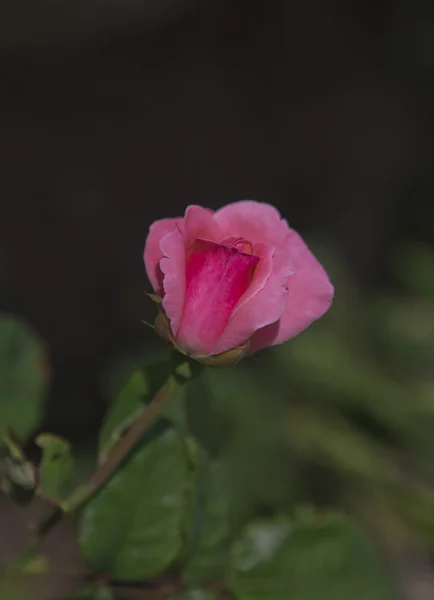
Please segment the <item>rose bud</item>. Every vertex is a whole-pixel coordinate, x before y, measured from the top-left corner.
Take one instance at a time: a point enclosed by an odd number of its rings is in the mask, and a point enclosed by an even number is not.
[[[297,335],[327,311],[333,299],[334,290],[325,271],[301,238],[271,205],[250,201],[240,201],[223,207],[215,212],[195,205],[188,206],[184,217],[158,220],[152,224],[145,244],[144,259],[147,274],[158,300],[162,299],[156,325],[157,331],[182,353],[207,364],[228,364],[267,346],[279,344]]]

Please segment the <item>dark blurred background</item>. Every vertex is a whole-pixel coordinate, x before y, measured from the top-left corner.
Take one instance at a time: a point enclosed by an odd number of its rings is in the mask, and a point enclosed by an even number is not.
[[[138,323],[148,309],[143,293],[148,286],[142,263],[142,252],[147,230],[153,219],[182,214],[187,203],[198,203],[214,208],[245,197],[273,203],[302,235],[319,230],[328,236],[364,283],[372,285],[387,276],[388,249],[395,238],[425,227],[426,213],[431,211],[434,74],[434,8],[430,0],[355,2],[235,0],[224,1],[162,0],[63,0],[18,0],[2,3],[0,11],[0,162],[1,168],[0,272],[1,308],[24,316],[49,343],[56,374],[58,418],[72,425],[80,416],[76,406],[71,415],[67,395],[85,399],[97,364],[142,333]]]
[[[303,236],[319,239],[345,264],[359,289],[369,293],[399,284],[392,264],[396,249],[412,239],[430,246],[433,242],[434,208],[433,199],[434,5],[430,0],[285,1],[281,0],[3,0],[0,13],[0,309],[24,317],[48,343],[53,380],[46,426],[70,437],[92,437],[105,407],[99,386],[100,371],[116,354],[150,339],[139,320],[151,317],[153,308],[143,294],[149,287],[141,258],[148,227],[157,218],[181,215],[188,204],[195,203],[215,208],[244,197],[274,204]],[[343,307],[348,289],[336,288]],[[327,254],[318,256],[329,268]]]

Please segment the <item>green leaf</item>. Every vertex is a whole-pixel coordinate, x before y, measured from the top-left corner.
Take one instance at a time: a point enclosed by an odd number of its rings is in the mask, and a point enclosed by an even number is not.
[[[194,585],[209,581],[214,581],[220,577],[226,566],[229,552],[231,535],[229,502],[231,494],[225,465],[220,462],[212,462],[202,449],[198,448],[196,454],[196,467],[195,488],[188,534],[187,559],[182,571],[183,579],[190,585]]]
[[[42,416],[42,411],[47,389],[47,359],[44,346],[36,334],[26,325],[14,317],[7,315],[0,315],[0,431],[8,425],[21,440],[27,439],[39,423]],[[4,444],[0,435],[0,445]]]
[[[111,589],[104,587],[105,588],[99,587],[92,587],[88,588],[69,596],[56,599],[59,600],[116,600],[114,593]]]
[[[210,368],[204,368],[200,375],[194,378],[187,383],[185,395],[186,421],[188,430],[193,437],[197,439],[210,455],[215,456],[219,454],[221,448],[222,442],[225,438],[225,423],[218,405],[210,383],[209,374]]]
[[[161,433],[163,426],[161,420],[148,434],[140,447],[128,458],[109,482],[82,511],[79,527],[79,539],[83,555],[94,569],[123,581],[140,580],[155,576],[165,570],[175,559],[181,551],[188,467],[186,447],[183,438],[174,428],[167,428]]]
[[[100,433],[100,460],[104,459],[117,442],[128,429],[157,392],[165,383],[171,373],[172,366],[171,362],[167,361],[148,365],[150,368],[135,371],[129,378],[110,407]],[[172,422],[182,425],[184,417],[181,396],[182,390],[172,395],[167,405],[162,409],[161,415],[166,417]]]
[[[145,372],[141,371],[136,371],[130,378],[119,394],[117,399],[111,406],[107,414],[102,428],[100,432],[100,458],[103,459],[137,417],[143,410],[149,387]]]
[[[209,590],[205,590],[197,588],[195,588],[187,591],[180,595],[171,596],[166,600],[217,600],[217,595],[213,592]]]
[[[228,585],[238,600],[349,600],[396,600],[397,596],[380,560],[358,527],[346,518],[339,515],[331,515],[320,519],[299,519],[295,521],[285,518],[260,522],[250,525],[234,546]]]
[[[75,472],[75,464],[71,452],[70,444],[65,440],[57,436],[50,434],[40,434],[35,440],[37,445],[43,450],[42,459],[39,470],[39,493],[45,498],[56,501],[62,501],[71,490]]]
[[[235,367],[220,369],[205,367],[199,376],[188,382],[186,394],[186,408],[188,428],[192,435],[200,442],[210,455],[215,456],[226,450],[231,439],[237,439],[241,431],[255,434],[264,429],[264,423],[268,423],[276,408],[276,399],[264,388],[253,370],[240,365]]]
[[[10,496],[16,502],[23,505],[32,501],[36,488],[37,482],[36,469],[32,462],[28,461],[23,451],[8,428],[6,429],[3,438],[7,453],[0,463],[0,489]]]

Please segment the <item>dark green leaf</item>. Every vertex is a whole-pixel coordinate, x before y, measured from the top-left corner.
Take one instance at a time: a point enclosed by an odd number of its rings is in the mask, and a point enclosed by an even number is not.
[[[75,465],[70,446],[67,441],[57,436],[50,434],[40,434],[36,440],[36,444],[43,450],[42,459],[39,470],[39,493],[45,498],[57,501],[61,501],[70,492],[75,473]]]
[[[223,418],[216,401],[209,379],[209,368],[205,368],[199,376],[192,379],[186,386],[185,398],[186,416],[188,430],[202,445],[210,455],[214,456],[218,454],[225,436],[225,428]]]
[[[281,415],[281,407],[279,398],[266,387],[258,376],[258,370],[241,365],[223,370],[210,368],[205,369],[204,374],[207,386],[212,395],[212,409],[223,421],[220,431],[226,437],[228,433],[234,432],[234,437],[238,438],[239,432],[248,432],[255,435],[266,427],[270,419]]]
[[[171,362],[166,362],[152,364],[148,369],[135,371],[130,377],[109,409],[100,433],[100,460],[105,457],[159,390],[165,383],[171,373]],[[182,390],[173,395],[163,410],[161,414],[173,422],[181,425],[184,418],[181,396]]]
[[[238,438],[241,431],[255,433],[263,429],[264,422],[269,422],[270,415],[275,409],[275,400],[260,384],[253,371],[241,366],[224,369],[217,369],[210,367],[205,367],[199,376],[187,383],[186,402],[187,424],[190,432],[212,456],[219,455],[221,451],[226,449],[231,438]]]
[[[291,486],[291,476],[286,453],[287,442],[284,436],[285,414],[282,410],[287,410],[278,394],[272,389],[264,385],[259,369],[253,369],[254,363],[221,370],[206,369],[207,382],[212,393],[212,406],[221,423],[220,443],[223,456],[230,472],[231,482],[231,508],[232,518],[238,522],[244,522],[258,505],[264,506],[276,501],[286,488]],[[201,443],[206,436],[206,429],[201,437],[197,436]],[[196,427],[200,433],[200,421]]]
[[[0,431],[9,426],[20,439],[26,439],[38,425],[42,415],[43,404],[46,394],[48,377],[47,372],[47,359],[43,345],[35,333],[27,326],[13,317],[6,315],[0,315]],[[0,446],[3,442],[0,435]]]
[[[79,536],[83,554],[93,568],[116,579],[127,581],[143,579],[157,575],[166,569],[179,554],[182,546],[182,531],[185,509],[186,484],[188,477],[187,455],[184,440],[176,430],[169,429],[155,437],[157,430],[162,428],[157,425],[149,433],[148,439],[121,467],[111,480],[83,510],[80,521]]]
[[[384,569],[370,544],[355,524],[340,515],[332,515],[320,519],[301,519],[294,521],[284,518],[257,523],[249,526],[233,548],[232,563],[229,578],[229,585],[238,600],[337,600],[396,600],[396,594]]]
[[[100,455],[101,459],[105,457],[127,429],[142,411],[146,403],[146,398],[149,391],[149,384],[144,371],[137,371],[129,379],[116,400],[111,406],[107,414],[102,428],[100,432]]]
[[[188,535],[187,560],[183,570],[183,578],[189,585],[202,583],[206,581],[213,581],[219,578],[224,570],[227,562],[231,536],[229,502],[231,493],[226,469],[221,462],[212,462],[202,449],[198,448],[196,454],[196,467],[195,488],[192,511]]]

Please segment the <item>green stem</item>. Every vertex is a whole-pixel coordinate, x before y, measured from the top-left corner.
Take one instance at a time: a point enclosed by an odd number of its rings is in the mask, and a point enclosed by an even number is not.
[[[65,500],[60,505],[63,512],[70,513],[74,511],[87,501],[90,497],[102,487],[129,453],[155,419],[159,411],[168,400],[177,386],[173,384],[172,377],[160,390],[135,421],[125,435],[121,437],[105,460],[100,465],[96,472],[91,476],[87,482],[81,485]]]
[[[84,484],[82,484],[66,499],[49,514],[37,527],[20,556],[8,566],[8,571],[21,566],[32,554],[40,542],[62,519],[66,515],[75,511],[86,503],[108,480],[142,437],[145,432],[152,424],[158,415],[162,407],[171,397],[191,376],[190,364],[184,362],[175,366],[174,373],[139,415],[125,435],[119,439],[107,457],[100,464],[97,469]]]

